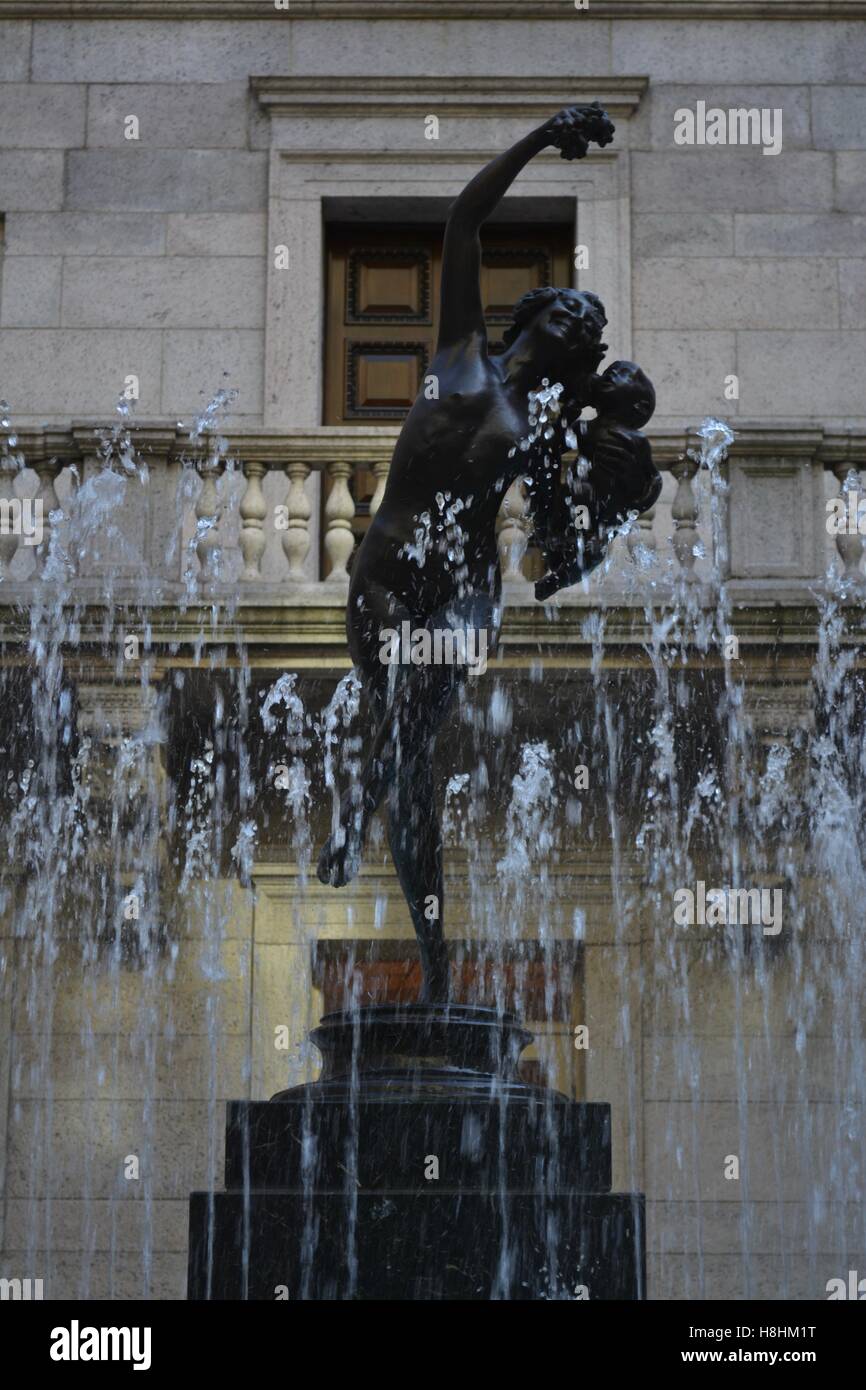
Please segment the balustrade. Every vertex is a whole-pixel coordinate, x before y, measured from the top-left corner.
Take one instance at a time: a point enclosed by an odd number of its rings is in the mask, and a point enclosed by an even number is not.
[[[382,502],[397,429],[326,427],[317,430],[239,431],[218,442],[205,440],[198,453],[184,433],[159,421],[133,426],[132,436],[151,478],[149,487],[128,486],[129,505],[145,508],[140,529],[147,578],[158,581],[164,600],[171,603],[173,583],[179,595],[190,570],[201,585],[227,586],[242,600],[246,587],[259,604],[265,591],[320,592],[323,601],[346,587],[360,527],[352,486],[358,468],[372,474],[375,483],[368,514],[375,516]],[[53,527],[65,525],[63,498],[70,496],[69,468],[77,482],[93,452],[93,436],[100,422],[77,423],[71,428],[22,429],[13,448],[0,428],[0,577],[7,588],[41,582]],[[866,434],[761,430],[753,428],[733,445],[731,484],[740,517],[752,509],[749,487],[770,483],[780,470],[814,499],[806,524],[812,528],[815,578],[822,572],[820,557],[836,554],[847,579],[860,578],[866,546],[858,532],[829,536],[819,494],[822,469],[832,474],[844,495],[860,487],[859,465]],[[640,586],[629,573],[651,567],[661,580],[699,583],[707,569],[700,556],[709,552],[708,491],[684,434],[671,431],[652,436],[658,466],[675,480],[675,489],[665,488],[659,502],[631,527],[611,573],[594,581],[640,602]],[[520,605],[534,602],[527,580],[532,539],[524,486],[519,478],[506,492],[497,525],[497,543],[509,602]],[[22,533],[23,502],[41,501],[43,534],[38,546]],[[172,526],[191,541],[180,563],[165,538]],[[199,490],[176,486],[192,466],[200,479]],[[752,554],[748,576],[761,576],[761,556]],[[580,598],[580,588],[565,594],[565,603]],[[169,516],[174,495],[180,514]],[[233,508],[238,524],[226,524]],[[84,556],[80,577],[89,577]]]

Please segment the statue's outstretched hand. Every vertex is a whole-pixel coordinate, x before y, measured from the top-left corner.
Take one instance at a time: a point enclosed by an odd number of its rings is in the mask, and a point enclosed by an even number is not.
[[[566,107],[547,123],[545,131],[550,143],[560,150],[562,158],[570,160],[585,157],[591,142],[604,147],[612,142],[615,129],[613,123],[597,101],[589,105]]]

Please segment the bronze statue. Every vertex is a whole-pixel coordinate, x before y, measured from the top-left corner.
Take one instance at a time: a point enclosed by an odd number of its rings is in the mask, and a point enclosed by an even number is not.
[[[618,363],[601,377],[594,375],[607,347],[600,339],[606,320],[602,304],[594,294],[550,287],[532,291],[517,304],[501,355],[489,356],[479,280],[481,263],[480,229],[531,157],[553,145],[568,159],[584,157],[590,143],[610,144],[615,128],[599,104],[567,108],[490,162],[466,187],[451,207],[444,237],[440,330],[429,378],[437,389],[422,389],[408,415],[394,450],[384,497],[353,563],[347,612],[348,644],[375,718],[375,738],[361,779],[342,798],[340,824],[322,850],[317,871],[322,882],[343,886],[357,873],[370,818],[386,798],[390,848],[420,944],[425,1002],[445,1003],[449,993],[448,953],[443,933],[442,843],[433,785],[433,741],[462,680],[482,666],[477,653],[495,650],[501,619],[496,521],[504,493],[520,474],[528,477],[531,514],[550,572],[535,590],[541,598],[578,579],[602,559],[616,525],[654,502],[660,486],[646,440],[637,431],[653,411],[652,386],[632,363]],[[585,404],[596,404],[600,415],[586,430],[587,477],[561,478],[562,444],[528,452],[515,446],[527,435],[527,397],[544,382],[563,384],[558,406],[563,418],[576,420]],[[573,524],[579,506],[589,525]],[[475,666],[465,659],[470,646],[476,657]]]

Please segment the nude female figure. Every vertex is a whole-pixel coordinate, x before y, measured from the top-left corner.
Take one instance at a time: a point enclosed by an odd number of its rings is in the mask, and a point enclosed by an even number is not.
[[[420,391],[396,443],[383,500],[354,560],[347,610],[348,645],[373,713],[377,731],[361,780],[342,797],[339,823],[322,850],[317,871],[322,882],[343,886],[357,873],[369,822],[379,805],[386,800],[390,849],[420,944],[425,1002],[445,1003],[449,993],[448,953],[443,933],[442,844],[433,783],[433,744],[438,730],[468,669],[458,664],[394,664],[383,660],[383,631],[401,629],[485,633],[488,649],[494,648],[500,625],[501,579],[495,525],[504,493],[526,464],[518,452],[509,457],[517,440],[527,434],[527,395],[545,379],[565,384],[570,419],[587,400],[587,382],[603,355],[604,310],[596,296],[569,289],[534,291],[518,303],[502,355],[489,357],[480,287],[481,250],[479,230],[525,165],[544,148],[555,145],[566,158],[582,158],[590,143],[608,144],[614,126],[598,105],[566,108],[488,164],[466,187],[450,209],[444,240],[440,331],[429,373],[439,382],[437,400]],[[627,478],[631,455],[612,444],[603,462],[607,470]]]

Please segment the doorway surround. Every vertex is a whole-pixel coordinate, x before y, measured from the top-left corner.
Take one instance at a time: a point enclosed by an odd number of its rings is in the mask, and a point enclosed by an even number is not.
[[[536,217],[539,201],[568,199],[573,209],[576,248],[586,247],[588,267],[575,269],[576,286],[598,292],[606,307],[611,356],[630,357],[631,340],[629,123],[648,85],[647,77],[579,78],[566,87],[561,78],[483,78],[351,77],[251,77],[251,87],[262,110],[269,116],[268,273],[265,342],[265,427],[316,427],[322,423],[325,314],[324,224],[326,203],[375,199],[380,209],[384,200],[453,199],[486,162],[564,106],[599,100],[618,126],[614,144],[577,162],[563,161],[555,150],[545,151],[528,165],[509,190],[512,209],[524,198]]]

